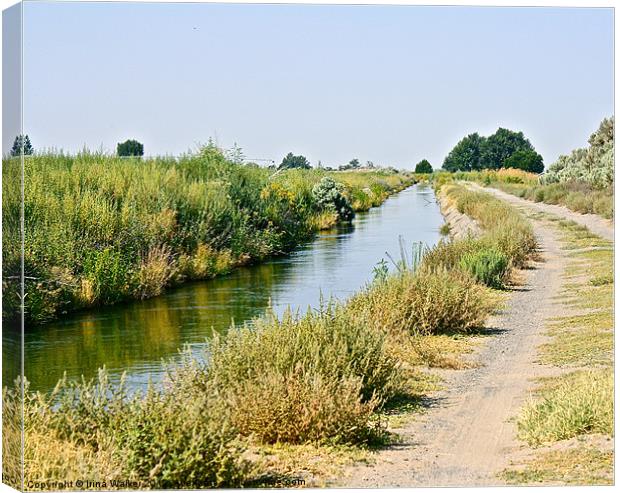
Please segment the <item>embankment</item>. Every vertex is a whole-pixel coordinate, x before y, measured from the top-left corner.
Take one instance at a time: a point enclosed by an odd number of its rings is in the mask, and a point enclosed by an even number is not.
[[[474,218],[486,233],[479,239],[467,239],[440,245],[428,252],[415,251],[412,259],[403,258],[395,273],[378,271],[375,281],[343,304],[333,302],[319,310],[299,316],[287,312],[281,319],[269,316],[215,341],[208,348],[208,358],[195,360],[188,352],[183,364],[174,366],[170,383],[143,396],[128,397],[123,389],[110,384],[103,370],[99,382],[80,384],[61,382],[55,394],[41,397],[26,391],[25,410],[28,478],[70,479],[86,475],[95,479],[121,475],[150,488],[237,486],[247,484],[273,485],[273,477],[288,480],[317,469],[317,455],[333,461],[335,444],[361,453],[369,444],[386,443],[390,437],[378,423],[398,412],[404,416],[427,392],[428,377],[420,372],[425,368],[452,365],[445,355],[467,335],[478,331],[495,308],[496,296],[489,287],[505,281],[511,267],[526,259],[535,247],[528,224],[510,207],[487,195],[452,186],[447,190],[458,209]],[[21,408],[16,403],[21,394],[20,388],[4,391],[6,421]],[[320,444],[307,462],[299,459],[299,450]],[[17,438],[7,426],[6,440]]]
[[[390,195],[414,183],[415,177],[385,170],[336,172],[296,169],[277,172],[250,164],[241,165],[230,162],[215,146],[206,146],[197,154],[181,158],[123,159],[107,155],[83,153],[75,156],[56,154],[28,156],[25,160],[25,243],[24,266],[26,283],[25,316],[27,325],[41,323],[73,310],[156,296],[168,287],[192,280],[206,279],[227,273],[237,266],[260,262],[269,257],[284,254],[311,238],[316,231],[350,219],[354,212],[379,205]],[[3,225],[3,320],[19,319],[20,302],[18,276],[11,282],[11,274],[21,272],[21,253],[18,221],[5,221]],[[3,197],[3,209],[9,218],[19,214],[21,197],[19,188],[6,187]],[[2,166],[6,174],[12,166]]]

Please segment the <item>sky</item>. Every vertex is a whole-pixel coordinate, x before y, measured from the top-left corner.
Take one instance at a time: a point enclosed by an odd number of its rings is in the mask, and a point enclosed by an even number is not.
[[[60,3],[27,2],[24,7],[24,127],[36,149],[53,148],[74,152],[84,147],[114,151],[116,143],[132,137],[144,143],[146,155],[183,153],[212,138],[225,149],[237,142],[248,159],[272,159],[278,163],[287,152],[305,155],[312,163],[335,167],[352,159],[409,168],[424,157],[439,168],[447,152],[465,135],[475,131],[487,136],[500,127],[523,131],[548,164],[575,147],[582,147],[603,117],[613,114],[613,13],[612,9],[293,5]]]

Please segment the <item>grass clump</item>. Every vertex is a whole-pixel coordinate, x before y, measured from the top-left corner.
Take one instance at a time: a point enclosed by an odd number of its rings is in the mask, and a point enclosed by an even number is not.
[[[510,263],[508,257],[504,254],[494,249],[484,249],[473,253],[468,253],[461,258],[459,265],[462,270],[471,274],[476,281],[493,288],[501,289],[504,285],[510,269]]]
[[[329,305],[317,313],[309,312],[300,317],[288,312],[280,320],[273,316],[255,322],[254,326],[230,333],[225,339],[215,341],[210,348],[209,365],[204,371],[207,379],[227,403],[233,424],[243,435],[252,436],[262,443],[286,442],[291,443],[326,440],[335,443],[359,443],[372,439],[373,431],[371,421],[372,413],[395,393],[399,385],[397,361],[388,354],[385,335],[369,327],[367,323],[354,319],[341,306]]]
[[[112,386],[105,370],[100,370],[98,381],[67,382],[64,378],[49,395],[29,391],[26,381],[24,395],[24,431],[25,435],[24,462],[25,482],[73,481],[86,478],[105,483],[104,489],[127,489],[110,481],[119,478],[137,483],[141,488],[198,488],[242,485],[250,473],[249,463],[242,457],[243,449],[235,431],[225,422],[225,414],[217,397],[185,381],[182,373],[173,375],[165,390],[150,388],[146,394],[127,395],[123,382]],[[2,403],[10,408],[22,398],[19,381],[13,390],[5,388]]]
[[[370,321],[373,325],[384,332],[396,334],[425,335],[452,333],[466,333],[481,326],[491,310],[493,305],[482,286],[476,283],[471,277],[460,272],[446,270],[433,272],[420,268],[417,272],[405,271],[389,277],[381,282],[374,283],[351,299],[347,306],[357,319]]]
[[[537,249],[538,245],[531,225],[515,208],[505,202],[495,198],[488,193],[471,191],[462,186],[448,185],[445,192],[455,204],[458,210],[476,220],[484,231],[484,240],[498,251],[506,256],[514,266],[520,268],[525,266],[528,260]]]
[[[525,407],[517,421],[519,438],[532,445],[537,445],[572,438],[582,434],[596,433],[613,434],[613,374],[600,370],[587,370],[573,373],[558,379],[541,389],[539,398]]]

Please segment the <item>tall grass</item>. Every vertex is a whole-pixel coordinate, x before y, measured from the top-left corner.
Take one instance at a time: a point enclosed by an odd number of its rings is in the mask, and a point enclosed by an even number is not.
[[[344,198],[360,209],[380,204],[388,195],[413,183],[413,176],[382,171],[370,172],[327,172],[320,170],[290,170],[279,173],[253,165],[240,165],[229,162],[215,146],[205,146],[200,152],[177,159],[167,158],[129,160],[98,153],[84,152],[76,155],[46,154],[25,157],[25,269],[26,283],[25,314],[27,323],[40,323],[74,309],[157,295],[167,287],[191,279],[204,279],[228,272],[235,267],[285,253],[312,236],[317,229],[332,226],[338,219],[312,196],[312,187],[328,174],[338,183],[342,183]],[[4,273],[19,272],[20,256],[18,241],[19,222],[8,221],[4,228]],[[4,315],[7,320],[18,316],[19,300],[5,282]],[[19,190],[8,189],[3,196],[3,207],[8,218],[12,210],[19,216]],[[7,159],[4,168],[11,170]]]
[[[475,192],[461,186],[447,185],[444,190],[459,212],[463,213],[475,219],[482,228],[484,232],[480,245],[489,247],[504,255],[515,267],[524,267],[528,259],[537,250],[537,242],[530,223],[524,218],[510,205],[483,192]]]
[[[508,169],[468,172],[458,172],[451,175],[452,179],[473,181],[502,190],[513,195],[532,201],[564,206],[576,212],[597,214],[605,218],[612,219],[614,212],[613,185],[595,185],[589,181],[578,177],[568,177],[560,181],[548,180],[541,176],[520,170]]]
[[[147,488],[188,488],[242,485],[257,473],[249,467],[247,450],[271,443],[328,443],[366,444],[382,437],[383,431],[377,420],[377,412],[412,386],[409,360],[399,358],[393,345],[403,341],[420,340],[427,335],[465,333],[481,326],[494,308],[488,289],[477,278],[459,267],[464,252],[485,244],[470,242],[465,250],[443,243],[429,251],[416,246],[410,260],[403,245],[395,273],[383,272],[375,280],[346,303],[329,302],[304,314],[288,312],[282,317],[268,316],[211,341],[204,358],[197,360],[187,352],[181,363],[169,368],[169,378],[163,389],[150,388],[146,394],[128,395],[123,386],[111,387],[103,370],[98,382],[69,383],[63,380],[50,396],[26,392],[25,407],[27,460],[26,479],[124,476]],[[497,205],[485,200],[474,210],[469,194],[455,189],[452,193],[487,226],[494,229],[488,209]],[[141,275],[163,277],[159,263],[169,252],[155,249],[148,264],[157,264]],[[20,389],[4,390],[3,397],[6,409],[19,409]],[[204,260],[192,268],[211,269],[213,262]],[[115,264],[112,256],[100,268],[115,279],[104,267]],[[213,253],[205,250],[204,257],[208,260]],[[509,224],[519,224],[513,217]]]

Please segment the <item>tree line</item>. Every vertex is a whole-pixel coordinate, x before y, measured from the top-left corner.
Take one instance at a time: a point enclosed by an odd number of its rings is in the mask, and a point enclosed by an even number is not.
[[[544,169],[543,159],[523,133],[499,127],[496,132],[488,137],[480,136],[477,132],[467,135],[458,142],[445,158],[442,167],[445,171],[473,171],[485,169],[514,168],[540,174]],[[121,157],[139,157],[144,155],[144,145],[135,139],[130,139],[117,144],[117,155]],[[311,163],[304,155],[295,155],[290,151],[276,168],[281,169],[311,169]],[[31,155],[34,151],[28,135],[18,135],[15,139],[11,152],[11,156]],[[376,167],[372,161],[367,161],[364,167],[358,159],[354,158],[346,164],[339,166],[339,170],[355,170],[363,167],[373,169]],[[433,173],[433,168],[426,158],[416,164],[415,173]],[[235,142],[235,146],[230,152],[232,162],[242,162],[244,158],[241,150]],[[333,168],[323,167],[329,170]]]
[[[523,132],[517,132],[503,128],[499,128],[496,132],[488,137],[481,136],[477,133],[470,134],[460,140],[444,159],[443,168],[448,171],[472,171],[486,169],[514,168],[536,173],[540,173],[544,170],[543,157],[537,153],[530,141],[524,136]]]

